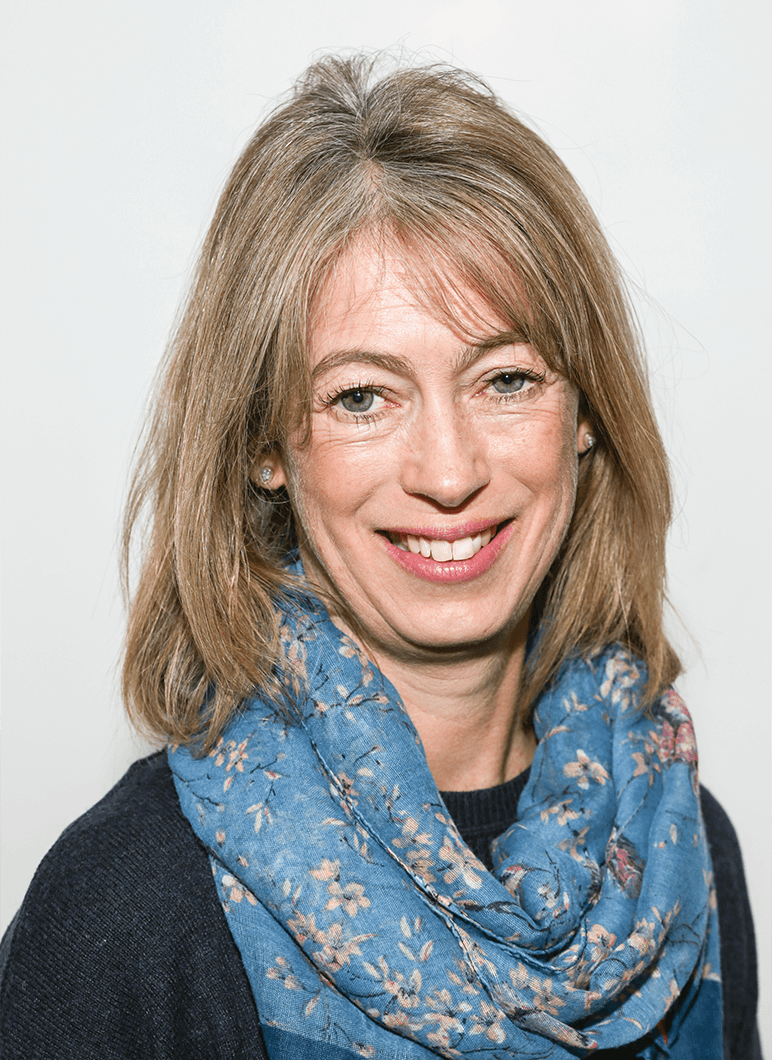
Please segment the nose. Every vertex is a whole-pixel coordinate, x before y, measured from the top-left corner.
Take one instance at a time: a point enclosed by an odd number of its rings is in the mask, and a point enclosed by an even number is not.
[[[425,497],[442,508],[459,509],[488,483],[490,476],[484,436],[469,421],[462,410],[454,406],[438,406],[425,410],[410,432],[406,441],[401,471],[401,486],[408,494]]]

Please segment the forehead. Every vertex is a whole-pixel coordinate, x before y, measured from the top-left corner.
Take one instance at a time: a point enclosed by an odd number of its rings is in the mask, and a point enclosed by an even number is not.
[[[315,300],[309,336],[309,354],[312,367],[335,343],[355,344],[365,338],[374,343],[404,333],[405,328],[431,330],[432,325],[448,328],[463,342],[483,343],[495,336],[512,330],[513,323],[491,306],[452,265],[427,267],[425,260],[397,247],[360,240],[339,257],[325,279]]]

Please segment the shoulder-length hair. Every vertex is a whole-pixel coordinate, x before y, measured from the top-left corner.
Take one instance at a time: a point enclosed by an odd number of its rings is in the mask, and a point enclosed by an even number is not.
[[[282,561],[294,539],[293,515],[285,492],[261,489],[250,476],[262,454],[281,452],[291,434],[308,422],[310,382],[306,356],[308,331],[318,293],[340,258],[358,237],[375,235],[400,249],[430,302],[447,313],[446,293],[458,284],[473,288],[493,311],[525,336],[546,362],[575,386],[598,443],[581,461],[575,510],[563,545],[534,603],[534,621],[540,625],[539,650],[530,657],[521,693],[531,703],[570,655],[589,654],[616,640],[629,647],[648,667],[647,702],[673,681],[681,667],[663,632],[665,542],[671,508],[667,460],[653,414],[638,339],[617,266],[588,203],[556,154],[476,77],[445,66],[399,69],[380,76],[376,59],[325,58],[306,71],[289,99],[262,122],[234,167],[216,209],[178,326],[171,340],[127,509],[125,557],[143,511],[147,516],[143,566],[130,611],[123,677],[124,700],[135,724],[167,740],[212,746],[234,709],[258,688],[279,699],[280,650],[274,600],[290,586]]]

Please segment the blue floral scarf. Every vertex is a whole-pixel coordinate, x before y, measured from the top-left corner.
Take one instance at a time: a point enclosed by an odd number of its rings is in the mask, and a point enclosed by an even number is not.
[[[352,1057],[404,1060],[426,1057],[567,1059],[637,1041],[638,1057],[711,1060],[722,1057],[718,929],[709,855],[698,800],[696,751],[690,717],[676,692],[667,692],[648,713],[637,707],[646,676],[641,663],[617,645],[591,660],[570,661],[537,704],[534,718],[538,745],[516,821],[494,844],[495,872],[489,873],[463,842],[437,791],[418,736],[393,687],[334,624],[318,601],[284,608],[281,631],[286,661],[284,678],[296,702],[297,722],[288,723],[262,699],[250,700],[208,757],[198,758],[179,746],[168,753],[183,811],[208,850],[226,918],[248,973],[271,1060],[348,1060]]]

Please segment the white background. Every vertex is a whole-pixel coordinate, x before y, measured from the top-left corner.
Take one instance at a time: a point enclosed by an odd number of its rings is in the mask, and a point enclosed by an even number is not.
[[[756,922],[762,990],[761,1023],[767,1057],[772,1057],[770,982],[768,567],[770,415],[770,151],[769,8],[759,0],[583,0],[392,0],[388,3],[236,0],[29,1],[5,5],[3,302],[4,372],[2,419],[4,460],[3,553],[2,928],[19,905],[37,863],[67,823],[98,799],[145,748],[126,728],[115,686],[124,618],[115,576],[117,527],[131,454],[151,382],[188,271],[224,178],[261,114],[315,56],[331,49],[385,48],[414,57],[452,61],[478,71],[554,145],[585,188],[634,284],[649,343],[655,397],[673,464],[678,503],[670,553],[671,595],[681,621],[672,627],[689,669],[680,685],[696,719],[703,779],[728,810],[740,835]]]

